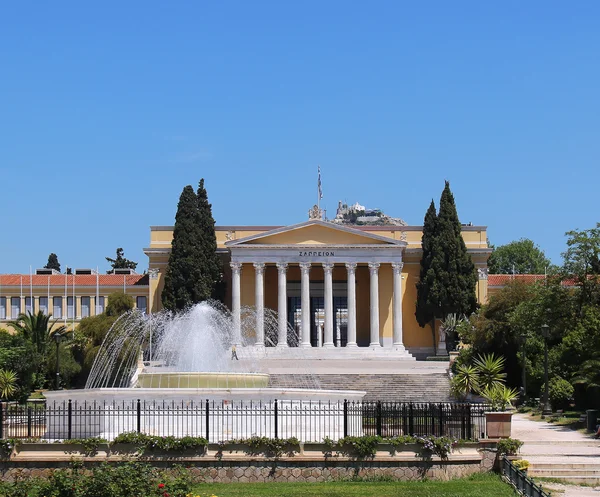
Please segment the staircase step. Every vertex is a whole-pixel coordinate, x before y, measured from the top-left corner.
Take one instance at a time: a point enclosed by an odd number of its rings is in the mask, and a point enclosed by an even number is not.
[[[342,390],[353,390],[366,391],[365,400],[376,400],[423,403],[436,402],[446,402],[451,400],[448,375],[444,373],[432,373],[420,375],[410,374],[320,374],[308,375],[286,374],[270,374],[269,387],[289,387],[315,382],[321,389]]]

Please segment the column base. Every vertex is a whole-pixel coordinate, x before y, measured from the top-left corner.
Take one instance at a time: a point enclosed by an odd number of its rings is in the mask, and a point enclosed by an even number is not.
[[[265,347],[264,343],[255,343],[254,346],[255,348],[259,348],[260,349],[265,348]]]
[[[345,347],[348,348],[357,348],[358,346],[356,342],[348,342]]]
[[[403,344],[401,343],[395,343],[392,345],[392,349],[396,351],[402,352],[406,352],[406,350]]]
[[[299,348],[312,348],[312,344],[309,342],[303,342],[299,344]]]
[[[335,348],[335,344],[332,342],[328,343],[324,343],[322,346],[322,348],[329,349]]]
[[[372,342],[374,343],[370,343],[369,346],[371,348],[381,348],[381,344],[378,342]]]
[[[278,343],[276,346],[276,348],[287,348],[289,347],[287,343]]]

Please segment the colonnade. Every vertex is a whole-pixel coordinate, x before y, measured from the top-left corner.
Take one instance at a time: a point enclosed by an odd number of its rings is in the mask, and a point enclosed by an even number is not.
[[[333,275],[334,264],[329,262],[321,263],[324,273],[324,335],[323,348],[334,348]],[[310,333],[310,273],[313,263],[300,261],[301,283],[301,329],[299,347],[311,348]],[[375,348],[381,347],[380,338],[379,305],[379,271],[381,262],[368,263],[370,278],[370,347]],[[393,347],[404,351],[402,324],[402,262],[392,262],[393,278]],[[276,265],[278,272],[278,347],[288,347],[287,338],[287,275],[288,263],[278,261]],[[347,348],[357,348],[356,309],[356,273],[357,263],[348,261],[345,265],[347,272],[347,303],[348,307]],[[256,347],[264,347],[264,282],[265,262],[253,263],[255,273]],[[241,345],[241,282],[242,262],[231,262],[232,276],[232,311],[235,334],[234,343]]]

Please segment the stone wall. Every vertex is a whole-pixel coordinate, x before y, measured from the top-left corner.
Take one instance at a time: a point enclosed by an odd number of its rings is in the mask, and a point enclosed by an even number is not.
[[[95,456],[82,456],[71,449],[61,450],[57,443],[41,450],[29,450],[25,446],[9,460],[0,462],[0,478],[11,481],[18,477],[47,477],[55,468],[68,468],[72,460],[79,459],[89,468],[102,462],[118,464],[126,460],[140,460],[161,468],[171,468],[175,463],[188,468],[195,481],[216,482],[250,482],[287,481],[316,482],[354,478],[376,478],[385,477],[400,480],[416,480],[425,478],[439,480],[453,479],[491,470],[495,459],[495,450],[475,444],[455,452],[443,460],[438,457],[424,458],[412,450],[398,452],[393,455],[376,455],[373,459],[361,460],[338,456],[329,457],[308,451],[294,456],[287,456],[274,459],[260,456],[252,456],[239,452],[220,453],[210,450],[203,454],[180,457],[155,455],[146,457],[134,457],[130,454],[113,454],[101,448]]]

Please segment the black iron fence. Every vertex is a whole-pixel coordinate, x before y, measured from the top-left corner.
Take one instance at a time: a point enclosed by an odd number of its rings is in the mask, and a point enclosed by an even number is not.
[[[480,404],[457,404],[453,403],[431,404],[384,402],[335,402],[282,400],[266,401],[251,401],[147,402],[139,400],[112,402],[78,402],[70,401],[24,406],[0,402],[0,438],[38,438],[52,440],[97,437],[111,439],[123,432],[139,432],[161,436],[198,436],[214,442],[259,436],[278,438],[296,437],[301,441],[321,441],[326,437],[336,440],[346,436],[377,435],[384,437],[407,435],[425,436],[430,435],[451,437],[457,439],[476,439],[485,437],[485,406]]]
[[[502,474],[515,488],[519,493],[521,495],[528,497],[549,497],[552,495],[544,491],[541,486],[535,484],[531,478],[529,478],[525,472],[515,467],[508,458],[504,457],[502,461]]]

